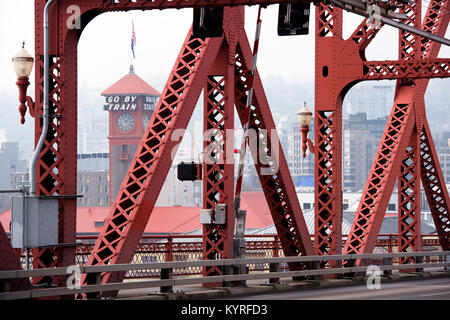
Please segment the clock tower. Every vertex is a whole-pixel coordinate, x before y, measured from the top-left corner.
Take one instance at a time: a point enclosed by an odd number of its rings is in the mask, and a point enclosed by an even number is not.
[[[158,100],[161,94],[135,74],[133,66],[131,64],[129,73],[100,94],[105,97],[104,111],[109,112],[109,134],[110,172],[110,202],[114,201],[129,167]]]

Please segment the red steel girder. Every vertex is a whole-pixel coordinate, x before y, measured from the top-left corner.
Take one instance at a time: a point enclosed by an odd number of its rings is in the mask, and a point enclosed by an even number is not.
[[[420,37],[407,31],[399,30],[399,61],[405,61],[412,60],[421,58],[420,53],[421,41]],[[407,25],[420,29],[421,27],[421,18],[422,0],[415,0],[410,3],[403,6],[399,9],[399,13],[405,14],[407,18],[402,21],[406,26]]]
[[[366,80],[399,79],[408,87],[415,80],[416,92],[410,95],[410,102],[404,99],[406,89],[396,90],[403,92],[401,98],[396,100],[415,107],[414,116],[411,121],[417,123],[417,131],[421,132],[423,119],[425,115],[424,104],[417,97],[424,94],[428,78],[441,77],[448,77],[450,59],[436,59],[440,45],[426,39],[401,31],[400,36],[400,61],[366,61],[365,50],[379,31],[366,25],[367,19],[364,19],[347,40],[342,40],[342,15],[340,10],[330,5],[319,4],[316,9],[316,69],[315,110],[315,156],[316,160],[315,177],[316,228],[315,243],[318,254],[332,253],[333,237],[341,237],[341,235],[333,232],[341,222],[338,218],[341,210],[341,196],[332,196],[333,188],[341,188],[341,160],[334,157],[332,147],[341,148],[341,144],[338,127],[336,136],[332,134],[332,124],[328,121],[330,117],[338,126],[340,119],[331,118],[332,112],[340,111],[344,97],[350,88],[358,82]],[[448,10],[448,0],[437,3],[432,2],[425,18],[427,30],[443,37],[449,20],[442,11]],[[407,16],[407,24],[420,28],[421,3],[406,6],[403,11]],[[357,229],[357,238],[368,230],[367,221],[355,221],[354,224],[361,224]],[[317,128],[325,125],[329,127],[321,132]],[[345,250],[353,250],[348,241]],[[335,187],[331,184],[335,175]],[[335,223],[329,223],[334,217]],[[415,54],[416,50],[422,54]],[[333,164],[337,170],[333,170]],[[354,240],[355,246],[359,246]]]
[[[232,61],[228,61],[233,55],[231,49],[224,41],[214,64],[206,80],[204,91],[204,133],[205,131],[203,162],[203,209],[215,209],[217,204],[226,204],[226,219],[225,224],[212,223],[203,225],[203,240],[202,251],[204,260],[211,260],[233,258],[234,213],[233,208],[234,200],[233,196],[234,184],[234,155],[233,151],[234,137],[234,69]],[[204,267],[203,276],[221,275],[224,271],[219,267]]]
[[[421,60],[411,59],[412,60],[398,61],[368,61],[363,63],[363,73],[362,80],[402,79],[438,78],[445,78],[450,77],[450,59],[419,59]]]
[[[315,141],[317,141],[315,148],[316,165],[315,176],[315,205],[316,209],[315,220],[315,229],[314,234],[316,254],[340,254],[342,243],[342,221],[342,187],[341,183],[342,179],[342,121],[341,108],[336,108],[333,110],[317,110],[315,113]]]
[[[51,117],[48,132],[36,166],[36,194],[41,195],[58,195],[67,196],[59,200],[58,224],[58,242],[67,245],[63,247],[54,247],[33,249],[33,269],[69,266],[75,264],[76,220],[76,169],[77,111],[77,53],[78,31],[67,30],[66,19],[67,12],[60,12],[58,6],[52,13],[52,32],[64,35],[61,37],[53,37],[50,49],[50,74],[49,78],[50,94],[50,113]],[[46,1],[42,0],[35,0],[35,59],[36,63],[35,82],[35,105],[29,112],[35,119],[35,141],[36,145],[42,130],[42,104],[43,82],[43,11]],[[38,277],[33,279],[33,283],[60,285],[65,283],[65,276],[56,277]]]
[[[404,86],[399,88],[394,105],[390,115],[378,149],[358,208],[349,234],[345,244],[344,253],[371,253],[373,249],[378,233],[382,223],[387,206],[397,178],[400,174],[400,169],[407,145],[415,124],[414,111],[414,107],[411,102],[413,98],[414,91],[414,87],[408,87]]]
[[[450,200],[444,177],[440,168],[439,161],[433,141],[430,129],[427,120],[425,119],[420,137],[420,151],[421,177],[422,183],[433,218],[437,233],[439,237],[442,250],[450,250]]]
[[[342,41],[342,9],[321,3],[316,8],[316,16],[315,37],[316,41],[315,80],[315,147],[315,220],[314,243],[315,253],[319,255],[336,254],[341,253],[342,243],[342,120],[342,104],[344,93],[344,87],[349,83],[341,77],[346,68],[339,69],[335,54],[337,52],[358,61],[361,60],[360,49],[360,43],[368,34],[365,29],[360,27],[353,33],[358,36],[358,41],[350,40],[346,42]],[[357,73],[356,67],[352,72]]]
[[[91,257],[88,264],[104,264],[123,263],[131,261],[136,246],[150,215],[165,177],[170,167],[171,161],[170,157],[177,142],[169,141],[172,132],[176,129],[185,128],[192,112],[201,89],[201,85],[208,78],[210,90],[216,94],[222,82],[208,76],[222,44],[223,38],[210,39],[205,42],[193,38],[189,35],[181,51],[169,80],[159,101],[149,125],[132,163],[101,234],[96,243]],[[287,221],[274,221],[289,230],[283,234],[290,246],[285,250],[289,253],[293,252],[297,255],[304,252],[308,254],[312,254],[312,245],[301,241],[308,236],[306,225],[301,215],[301,210],[284,212],[283,218]],[[228,30],[234,28],[240,35],[244,34],[243,19],[239,14],[239,9],[230,9],[226,11],[224,22],[224,34],[228,35]],[[286,165],[280,170],[287,181],[291,182],[289,201],[293,200],[293,194],[298,207],[298,200]],[[102,279],[103,283],[123,280],[123,274],[105,274]],[[216,113],[212,122],[210,117],[208,123],[220,123],[220,117],[216,118],[218,108],[212,108]],[[216,97],[211,105],[221,104],[221,100]],[[248,39],[244,46],[250,56]],[[262,88],[258,87],[256,96],[261,95]],[[215,196],[223,191],[221,187],[218,192],[211,192]],[[220,183],[221,176],[211,182]],[[280,206],[286,206],[286,201],[282,201]],[[231,33],[229,42],[233,42]],[[209,94],[206,99],[212,99]],[[270,112],[268,106],[265,112]],[[280,193],[279,188],[275,191]]]
[[[106,220],[103,229],[95,245],[88,265],[106,264],[129,263],[133,256],[137,245],[150,216],[172,162],[172,153],[178,148],[178,142],[171,139],[174,130],[186,128],[200,94],[203,82],[219,50],[222,39],[210,39],[203,41],[193,37],[190,31],[182,47],[165,87],[123,182],[111,210],[110,216]],[[108,273],[103,276],[102,282],[119,281],[123,280],[123,274],[112,275]]]
[[[380,24],[379,28],[374,28],[368,24],[368,18],[365,18],[358,26],[350,37],[351,40],[355,42],[358,46],[361,59],[364,61],[366,60],[365,54],[365,50],[381,29],[384,24]]]

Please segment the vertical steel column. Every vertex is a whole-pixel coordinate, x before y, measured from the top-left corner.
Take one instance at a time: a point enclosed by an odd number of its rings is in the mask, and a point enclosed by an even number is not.
[[[342,40],[342,9],[320,3],[316,8],[316,58],[315,63],[316,67],[315,84],[315,166],[315,223],[314,242],[315,253],[319,255],[340,254],[342,249],[342,236],[341,232],[342,214],[342,99],[340,99],[341,83],[335,83],[337,68],[333,51],[334,43]],[[322,98],[327,95],[330,99]]]
[[[411,137],[409,145],[406,149],[406,153],[401,165],[400,174],[398,180],[398,235],[399,239],[398,252],[421,251],[422,246],[421,239],[421,217],[420,194],[420,156],[419,137],[415,128]],[[414,263],[416,258],[403,258],[398,261],[402,264],[409,263]]]
[[[413,131],[403,160],[401,165],[400,174],[398,178],[398,220],[399,252],[407,252],[408,250],[419,251],[421,248],[421,230],[420,226],[421,222],[420,191],[420,150],[417,130],[418,132],[417,124]],[[421,58],[421,37],[399,29],[399,60],[404,61]],[[407,16],[403,23],[417,28],[421,28],[421,0],[418,0],[406,5],[399,11]],[[420,125],[421,121],[422,111],[421,104],[414,98],[415,115],[416,117],[415,122]],[[397,80],[397,92],[400,87],[410,85],[411,81],[408,79]],[[415,262],[414,258],[399,259],[400,264],[411,263]]]
[[[77,52],[78,32],[73,30],[66,32],[65,37],[59,38],[53,37],[50,43],[50,65],[49,80],[50,90],[49,94],[50,122],[47,135],[37,163],[36,194],[49,196],[56,195],[74,196],[76,192],[77,116]],[[73,244],[72,246],[33,249],[33,268],[47,268],[68,266],[75,264],[76,220],[76,198],[71,198],[59,199],[58,230],[59,228],[58,243]],[[47,1],[37,0],[35,6],[35,17],[36,21],[35,32],[36,43],[35,94],[36,99],[34,110],[29,111],[35,118],[35,140],[36,144],[42,130],[42,121],[39,117],[42,113],[43,71],[43,32],[42,11]],[[64,20],[64,28],[66,28],[64,15],[60,10],[60,5],[56,4],[51,11],[51,35],[57,33],[61,28],[60,22]],[[34,283],[44,283],[56,285],[63,285],[65,277],[60,276],[56,277],[41,277],[32,279]]]
[[[228,63],[229,49],[224,43],[214,65],[207,78],[204,90],[204,127],[203,182],[203,208],[215,210],[217,204],[226,204],[226,219],[225,224],[217,224],[215,220],[203,226],[203,260],[210,260],[233,258],[234,214],[233,210],[234,198],[234,156],[233,152],[234,132],[234,71],[232,63]],[[203,267],[203,276],[223,275],[223,270],[219,267]],[[228,146],[229,142],[233,145]]]

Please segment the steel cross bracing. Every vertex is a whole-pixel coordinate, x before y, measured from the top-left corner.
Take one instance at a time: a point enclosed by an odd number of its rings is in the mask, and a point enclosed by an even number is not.
[[[50,102],[51,124],[37,166],[37,195],[59,195],[64,196],[59,203],[59,241],[67,246],[44,248],[33,250],[33,268],[68,266],[74,264],[74,248],[76,228],[76,199],[69,197],[76,194],[77,85],[77,45],[81,32],[91,20],[101,13],[111,11],[125,11],[135,9],[159,9],[204,6],[204,2],[196,1],[175,2],[171,1],[128,1],[76,0],[71,1],[59,0],[50,9],[50,26],[51,40],[49,45],[51,58],[50,73]],[[165,133],[159,129],[171,120],[173,115],[170,109],[177,99],[185,101],[184,91],[195,77],[191,73],[187,79],[185,75],[196,59],[205,44],[203,41],[191,39],[187,41],[185,50],[174,73],[173,84],[167,97],[166,108],[161,114],[155,129],[162,139]],[[43,11],[46,0],[35,0],[35,34],[36,70],[35,74],[36,92],[35,105],[30,109],[30,113],[35,119],[35,136],[37,140],[42,130],[42,121],[39,117],[42,112],[43,70]],[[135,174],[141,177],[145,172],[138,165],[149,164],[149,158],[156,156],[159,149],[160,141],[156,138],[145,144],[148,153],[136,163]],[[67,28],[68,6],[77,5],[81,11],[81,30]],[[254,2],[221,0],[209,2],[208,5],[219,5],[260,4],[267,5],[285,1],[258,1]],[[59,285],[65,282],[63,278],[44,277],[32,280],[36,283]],[[136,190],[131,189],[142,187],[146,179],[138,179],[135,185],[127,187],[126,192],[136,197]],[[118,228],[113,228],[104,236],[108,238],[121,233]],[[113,221],[123,228],[119,217],[123,209],[119,208]],[[118,244],[114,242],[101,253],[107,258],[107,251]],[[145,205],[152,207],[153,203],[147,201]],[[10,264],[11,269],[16,265]],[[146,210],[144,205],[141,210]]]
[[[174,130],[186,128],[201,90],[205,84],[205,130],[212,130],[212,138],[205,142],[206,152],[204,156],[204,208],[212,208],[219,203],[226,203],[229,211],[226,225],[211,224],[204,227],[204,240],[203,245],[204,259],[213,259],[231,257],[233,228],[233,197],[234,163],[229,164],[210,160],[224,160],[233,154],[227,154],[225,129],[233,129],[232,114],[234,87],[237,77],[242,71],[234,66],[237,54],[229,48],[245,48],[249,60],[252,54],[248,49],[248,40],[244,37],[243,16],[239,8],[225,10],[224,23],[224,38],[213,38],[203,42],[189,34],[177,60],[169,81],[165,88],[121,188],[89,261],[88,265],[124,263],[130,262],[149,218],[172,161],[171,156],[177,143],[170,140]],[[272,189],[272,194],[268,201],[275,223],[281,231],[280,238],[286,255],[295,255],[312,253],[312,247],[293,184],[285,181],[291,180],[284,157],[279,165],[284,174],[280,178],[276,172],[264,187]],[[107,273],[102,279],[103,283],[123,280],[123,274],[112,275]],[[204,270],[204,275],[222,274],[223,270],[211,268]],[[262,100],[262,85],[255,89],[256,101]],[[270,112],[267,104],[259,105],[255,104],[255,109],[262,108],[266,114]],[[269,126],[261,129],[275,129],[273,119]],[[236,65],[246,67],[242,58]],[[295,200],[298,210],[294,210],[292,204]],[[241,90],[239,96],[246,93]],[[254,111],[258,116],[261,111]],[[234,82],[229,80],[235,76]],[[242,85],[238,88],[246,90]]]
[[[405,160],[407,147],[416,149],[414,172],[411,179],[411,172],[403,177],[408,179],[408,189],[405,184],[402,199],[410,199],[410,203],[404,205],[400,215],[406,215],[400,229],[404,231],[408,223],[409,233],[401,230],[399,235],[406,244],[411,244],[419,232],[417,213],[420,207],[420,197],[411,196],[411,186],[415,192],[419,188],[417,175],[424,175],[417,162],[420,157],[421,167],[428,167],[428,181],[422,178],[427,194],[431,207],[435,204],[433,216],[440,228],[440,239],[444,246],[448,246],[450,229],[448,219],[448,195],[434,148],[427,148],[428,161],[424,164],[423,155],[417,157],[418,145],[408,145],[412,131],[416,130],[422,138],[422,145],[432,145],[431,134],[424,136],[423,128],[427,128],[423,98],[429,78],[449,78],[449,59],[436,59],[440,44],[401,30],[399,44],[401,58],[397,61],[367,61],[365,50],[378,33],[383,24],[378,29],[368,26],[368,19],[364,19],[347,40],[342,39],[342,9],[321,3],[316,8],[316,67],[315,90],[315,209],[315,249],[317,254],[340,254],[342,195],[342,126],[341,122],[342,102],[349,89],[358,82],[365,80],[399,79],[394,106],[390,117],[348,238],[344,249],[344,253],[371,252],[379,230],[390,195],[394,187],[396,178],[401,176],[400,165]],[[449,1],[432,1],[425,16],[423,29],[442,37],[445,33],[449,18]],[[420,17],[421,6],[414,3],[405,7],[404,12],[407,16],[406,24],[421,28]],[[421,244],[415,243],[413,248],[419,248]]]
[[[388,122],[388,126],[384,133],[365,189],[348,238],[345,247],[345,253],[353,253],[372,252],[374,244],[374,238],[378,234],[387,204],[394,186],[395,179],[399,176],[399,233],[400,251],[405,251],[409,249],[420,250],[420,186],[419,177],[422,176],[422,180],[443,249],[449,246],[450,225],[449,216],[449,198],[434,148],[425,113],[424,95],[428,80],[414,80],[414,76],[397,81],[396,102]],[[437,61],[436,57],[440,46],[428,40],[400,31],[399,55],[402,60],[409,63],[415,60],[419,62],[429,59]],[[449,19],[446,14],[436,15],[436,3],[431,2],[424,20],[428,29],[439,36],[445,34]],[[422,8],[418,2],[404,8],[407,14],[414,17],[409,23],[417,26]],[[442,11],[448,11],[449,1],[438,3]],[[432,175],[421,173],[424,168]],[[437,203],[432,202],[434,198],[438,199]],[[402,263],[411,262],[402,259]],[[434,25],[429,21],[434,20]]]

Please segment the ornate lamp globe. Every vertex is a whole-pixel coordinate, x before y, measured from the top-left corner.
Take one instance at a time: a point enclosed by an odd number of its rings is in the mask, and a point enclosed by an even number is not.
[[[34,63],[34,58],[28,53],[24,47],[25,43],[23,43],[23,45],[20,51],[13,56],[12,61],[14,70],[17,76],[17,78],[27,78],[30,76]]]
[[[304,106],[299,112],[298,110],[297,116],[301,126],[309,126],[313,116],[313,114],[312,112],[307,106],[305,101]]]

